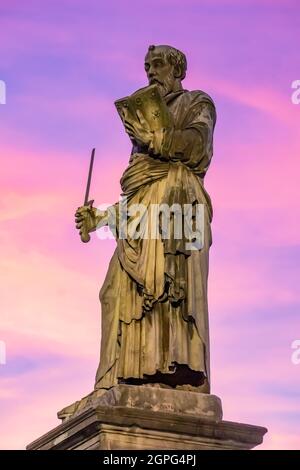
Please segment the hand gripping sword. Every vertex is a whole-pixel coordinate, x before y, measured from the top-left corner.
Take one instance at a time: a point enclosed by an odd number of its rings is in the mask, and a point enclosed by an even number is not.
[[[90,207],[91,208],[93,204],[94,200],[89,200],[89,194],[91,179],[93,168],[94,158],[95,152],[95,148],[93,148],[90,161],[88,176],[87,184],[86,189],[84,202],[84,206]],[[83,226],[80,231],[80,235],[82,242],[86,243],[90,241],[90,237],[89,233],[85,230],[84,226]]]

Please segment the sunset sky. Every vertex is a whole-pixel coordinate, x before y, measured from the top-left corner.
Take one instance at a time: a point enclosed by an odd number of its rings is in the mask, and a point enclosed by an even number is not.
[[[0,79],[6,83],[6,104],[0,104],[0,340],[6,344],[6,364],[0,364],[0,449],[20,449],[58,424],[57,411],[91,392],[99,359],[100,331],[100,307],[98,296],[115,244],[114,240],[100,240],[94,236],[89,244],[82,244],[74,227],[73,213],[83,202],[89,157],[92,148],[97,147],[91,191],[95,204],[112,204],[118,200],[120,191],[119,181],[128,161],[131,146],[114,107],[114,101],[147,84],[143,66],[145,52],[150,44],[169,44],[187,53],[188,67],[184,88],[205,90],[215,101],[218,118],[215,133],[214,156],[204,184],[213,201],[214,213],[209,282],[209,307],[211,344],[212,392],[222,399],[225,420],[266,426],[269,430],[261,449],[300,449],[300,365],[292,362],[292,342],[300,338],[300,106],[292,103],[292,82],[300,79],[300,9],[298,0],[153,0],[149,1],[95,0],[0,0]]]

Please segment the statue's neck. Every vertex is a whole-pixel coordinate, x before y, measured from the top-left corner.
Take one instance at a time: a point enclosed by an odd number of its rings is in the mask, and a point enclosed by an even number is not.
[[[166,93],[164,94],[164,98],[165,97],[173,93],[175,93],[183,89],[182,86],[181,81],[177,80],[179,81],[175,81],[173,85],[171,90],[170,90]]]
[[[174,92],[172,93],[179,91],[183,89],[181,81],[177,80],[179,81],[176,81],[171,92]]]

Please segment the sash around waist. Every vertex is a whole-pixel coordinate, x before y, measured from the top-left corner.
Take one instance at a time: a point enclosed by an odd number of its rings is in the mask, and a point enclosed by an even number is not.
[[[172,179],[172,183],[181,186],[183,191],[189,193],[190,197],[196,201],[200,198],[195,194],[199,192],[194,188],[190,187],[190,183],[187,179],[188,174],[196,176],[197,185],[201,192],[201,201],[207,204],[211,217],[212,215],[212,209],[210,197],[204,188],[202,178],[191,168],[181,162],[166,161],[156,158],[150,157],[148,154],[137,153],[132,155],[130,162],[123,174],[120,181],[121,187],[123,192],[122,195],[130,198],[135,195],[138,190],[145,185],[147,185],[159,180],[168,176],[170,169],[174,171],[181,169],[180,174],[180,181]],[[185,177],[182,176],[184,172]]]

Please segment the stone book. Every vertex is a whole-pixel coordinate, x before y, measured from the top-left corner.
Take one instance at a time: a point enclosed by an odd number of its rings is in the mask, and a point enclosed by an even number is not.
[[[151,85],[140,89],[131,95],[117,100],[115,103],[116,108],[124,125],[125,119],[126,120],[132,123],[140,121],[137,112],[139,110],[148,124],[151,131],[155,131],[164,128],[170,127],[171,123],[171,118],[170,113],[158,89],[157,85]]]

